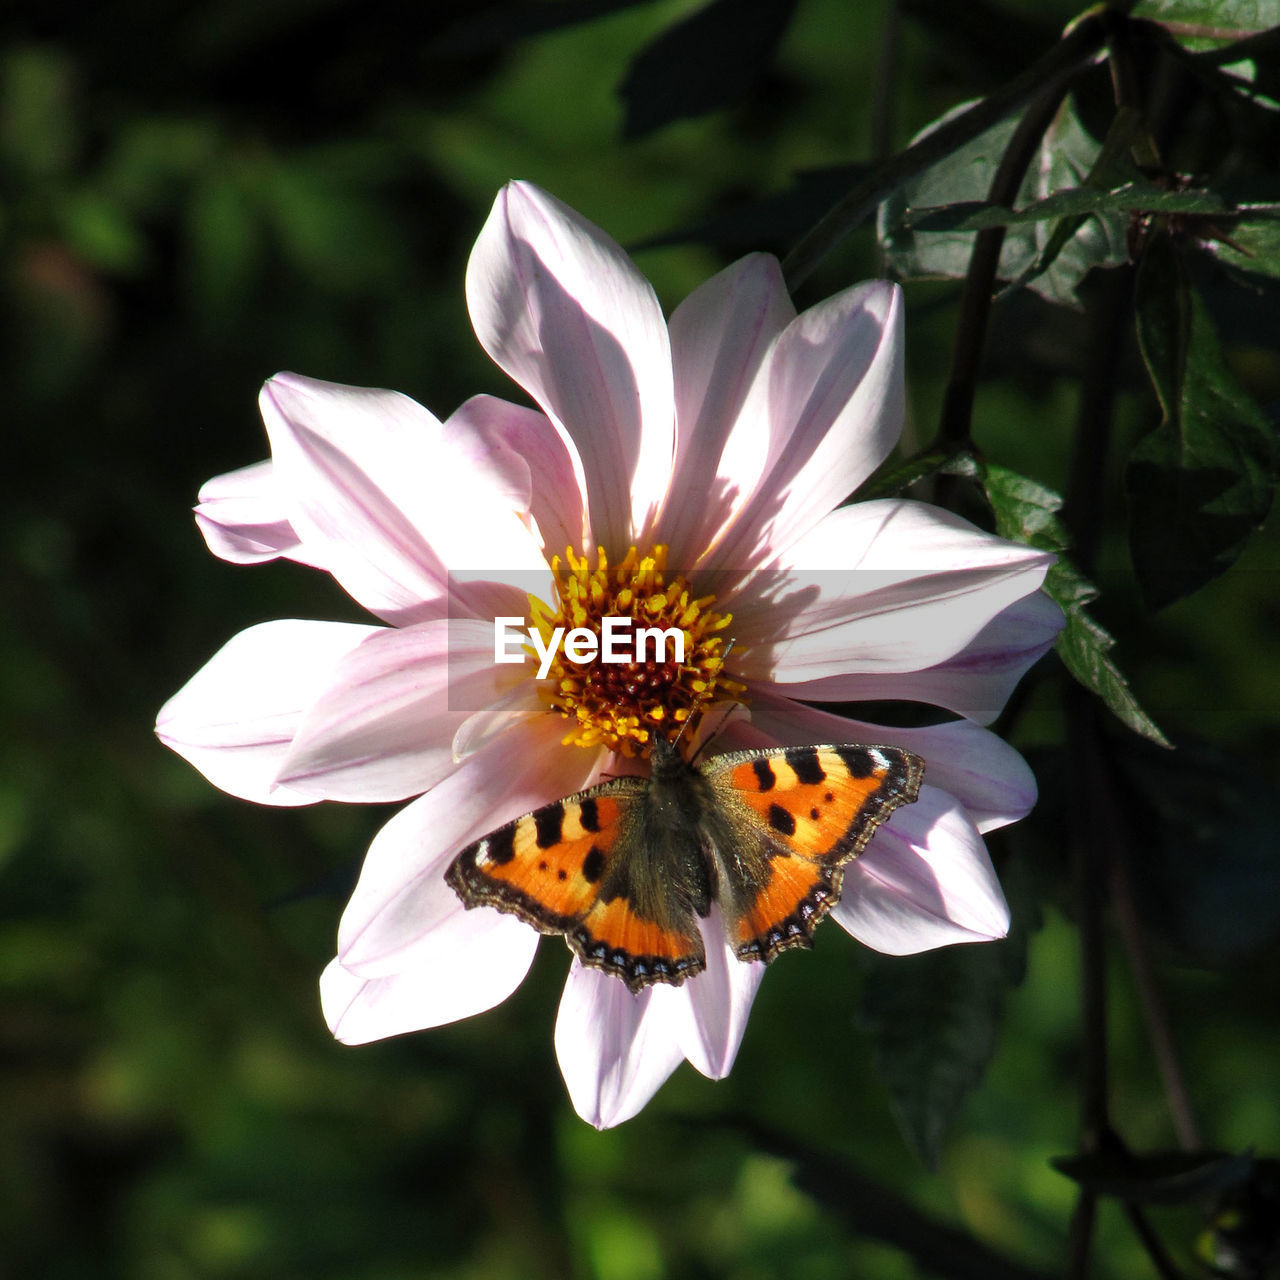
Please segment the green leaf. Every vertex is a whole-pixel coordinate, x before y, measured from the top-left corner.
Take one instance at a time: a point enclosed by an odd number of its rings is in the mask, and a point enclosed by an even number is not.
[[[1173,33],[1200,40],[1230,40],[1280,24],[1280,0],[1141,0],[1132,11],[1132,16],[1169,24],[1177,24]],[[1179,31],[1177,27],[1196,28],[1185,32]]]
[[[1067,558],[1068,535],[1058,516],[1062,503],[1060,496],[1035,481],[993,464],[983,463],[979,472],[996,520],[997,531],[1003,537],[1057,553],[1059,557],[1046,576],[1044,589],[1063,610],[1066,621],[1054,647],[1073,678],[1101,698],[1107,707],[1130,729],[1160,746],[1169,747],[1168,740],[1139,705],[1127,681],[1109,655],[1115,639],[1086,612],[1086,606],[1099,596],[1098,590]]]
[[[1238,211],[1221,195],[1212,191],[1191,189],[1168,191],[1149,183],[1132,182],[1110,191],[1083,187],[1065,189],[1015,211],[1002,206],[972,202],[912,210],[906,215],[905,224],[916,231],[981,230],[998,226],[1013,226],[1097,213],[1147,212],[1205,216],[1234,214]],[[1280,215],[1280,205],[1267,205],[1249,210],[1251,214],[1270,219]]]
[[[1206,310],[1168,236],[1159,234],[1147,245],[1137,276],[1135,302],[1140,347],[1163,412],[1163,423],[1139,442],[1131,455],[1125,477],[1130,504],[1130,546],[1140,586],[1149,606],[1156,609],[1199,588],[1231,566],[1269,511],[1280,459],[1274,431],[1253,399],[1239,386],[1225,364]]]
[[[1050,1161],[1053,1167],[1085,1188],[1097,1194],[1139,1204],[1182,1204],[1195,1203],[1243,1183],[1251,1174],[1254,1162],[1252,1156],[1241,1154],[1177,1151],[1136,1155],[1121,1151],[1105,1151],[1085,1155],[1055,1158]]]
[[[625,106],[624,139],[635,140],[679,119],[698,116],[739,102],[766,73],[793,14],[796,0],[711,0],[661,33],[635,57],[618,92]]]
[[[1008,281],[1027,275],[1029,286],[1047,299],[1079,307],[1074,288],[1092,267],[1125,262],[1128,214],[1120,208],[1101,208],[1099,198],[1105,191],[1123,186],[1120,176],[1111,172],[1103,192],[1076,195],[1099,161],[1101,146],[1084,130],[1068,100],[1046,132],[1017,199],[1018,207],[1034,206],[1064,192],[1063,202],[1025,217],[987,206],[986,198],[997,167],[1018,122],[1007,119],[961,147],[895,193],[881,205],[877,231],[891,270],[901,278],[940,277],[963,278],[972,252],[975,225],[1010,225],[1002,247],[998,274]],[[1054,232],[1045,223],[1079,208],[1084,208],[1084,218],[1042,273],[1030,278]],[[954,111],[925,129],[922,138],[950,119]],[[927,231],[916,220],[926,218]]]
[[[907,1142],[929,1169],[935,1168],[944,1137],[969,1092],[979,1083],[993,1054],[1006,993],[1024,977],[1028,933],[1039,924],[1038,913],[1023,886],[1020,869],[1012,866],[1003,879],[1014,914],[1009,938],[997,941],[953,946],[909,956],[884,956],[872,951],[860,952],[865,974],[858,1021],[876,1039],[875,1065],[889,1092],[892,1109]]]
[[[1114,637],[1084,610],[1084,606],[1098,596],[1098,590],[1068,562],[1061,560],[1046,575],[1045,590],[1064,610],[1067,620],[1055,647],[1064,664],[1076,680],[1096,693],[1113,713],[1130,729],[1162,747],[1171,747],[1170,742],[1138,703],[1126,678],[1108,654],[1115,643]]]
[[[1222,262],[1239,270],[1272,278],[1280,278],[1280,220],[1263,220],[1243,222],[1231,227],[1228,241],[1218,240],[1210,241],[1204,247]]]

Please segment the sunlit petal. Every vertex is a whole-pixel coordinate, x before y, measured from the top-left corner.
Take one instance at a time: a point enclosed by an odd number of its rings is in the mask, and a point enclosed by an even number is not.
[[[351,624],[282,620],[252,626],[231,639],[160,711],[155,729],[159,738],[224,791],[261,804],[296,805],[312,803],[318,797],[277,784],[279,770],[308,709],[325,693],[342,659],[365,640],[381,632],[380,628]]]
[[[857,939],[876,950],[893,955],[910,954],[954,943],[993,940],[1007,935],[1009,911],[981,837],[957,800],[936,788],[925,785],[916,803],[897,810],[875,835],[863,856],[846,866],[841,900],[830,914]]]
[[[652,523],[668,484],[674,445],[674,408],[670,351],[666,327],[654,291],[614,241],[569,208],[529,183],[511,183],[501,192],[473,250],[467,273],[467,300],[477,337],[494,360],[531,395],[575,443],[582,464],[594,539],[623,550]]]
[[[575,957],[563,992],[555,1029],[556,1053],[572,1104],[580,1117],[601,1130],[618,1124],[639,1112],[684,1058],[680,1043],[682,1020],[674,988],[653,985],[634,996],[617,977],[586,967]]]

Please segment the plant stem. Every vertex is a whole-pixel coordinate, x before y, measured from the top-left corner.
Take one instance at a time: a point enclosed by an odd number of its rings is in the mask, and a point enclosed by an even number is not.
[[[1125,1209],[1130,1221],[1143,1244],[1161,1280],[1186,1280],[1181,1270],[1175,1265],[1151,1226],[1144,1212],[1136,1205],[1126,1204]]]
[[[1186,1080],[1175,1046],[1165,1006],[1159,988],[1133,898],[1128,876],[1123,861],[1112,866],[1112,895],[1118,927],[1132,973],[1178,1141],[1185,1150],[1197,1150],[1203,1145]]]
[[[938,440],[951,445],[968,443],[971,433],[972,407],[986,327],[1006,228],[1002,226],[983,230],[977,234],[961,298],[951,370],[944,397]],[[1067,91],[1075,66],[1055,77],[1041,92],[1018,124],[1002,156],[988,193],[988,203],[1009,207],[1014,204],[1026,172]]]
[[[1109,787],[1104,774],[1091,694],[1076,686],[1070,691],[1069,736],[1075,791],[1083,800],[1074,815],[1072,835],[1074,848],[1075,892],[1081,938],[1082,1025],[1082,1149],[1088,1152],[1096,1151],[1109,1133],[1106,947],[1104,924],[1104,898],[1115,837]]]
[[[1087,1189],[1080,1189],[1069,1227],[1067,1259],[1064,1274],[1067,1280],[1084,1280],[1088,1273],[1088,1260],[1096,1214],[1096,1195]]]
[[[1102,528],[1106,471],[1119,370],[1130,335],[1134,271],[1126,266],[1094,274],[1086,301],[1091,323],[1086,347],[1071,472],[1065,515],[1071,534],[1072,559],[1086,576],[1093,575]]]

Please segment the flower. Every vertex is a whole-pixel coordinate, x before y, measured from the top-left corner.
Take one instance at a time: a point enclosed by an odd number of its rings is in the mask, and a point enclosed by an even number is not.
[[[903,419],[902,302],[896,287],[877,282],[850,288],[797,316],[772,256],[749,255],[702,285],[665,322],[652,289],[613,240],[546,193],[519,182],[501,191],[470,258],[466,298],[484,349],[541,406],[539,411],[478,395],[442,423],[406,396],[278,374],[260,395],[272,459],[209,482],[195,514],[211,551],[238,564],[285,557],[328,571],[378,624],[277,621],[238,634],[160,712],[158,735],[227,792],[266,804],[411,800],[373,840],[321,983],[323,1009],[336,1037],[353,1044],[445,1023],[495,1006],[524,979],[538,940],[532,927],[487,907],[466,911],[443,877],[458,849],[512,818],[636,764],[650,738],[714,699],[746,706],[722,734],[733,745],[860,741],[905,746],[927,761],[919,801],[897,811],[848,870],[834,918],[863,943],[894,955],[1004,935],[1009,915],[980,834],[1023,816],[1035,800],[1034,779],[1021,757],[986,728],[1023,672],[1051,644],[1062,617],[1039,589],[1051,556],[989,535],[944,510],[902,499],[839,505],[893,449]],[[714,1079],[730,1071],[764,966],[734,958],[712,918],[706,925],[707,970],[678,987],[658,984],[633,995],[619,979],[572,961],[555,1028],[556,1052],[577,1113],[601,1128],[636,1114],[683,1058]],[[531,667],[494,663],[494,618],[580,621],[593,593],[639,617],[678,603],[693,646],[683,678],[658,689],[604,688],[563,663],[541,683]],[[841,719],[801,702],[887,699],[932,703],[960,717],[924,728],[888,728]]]

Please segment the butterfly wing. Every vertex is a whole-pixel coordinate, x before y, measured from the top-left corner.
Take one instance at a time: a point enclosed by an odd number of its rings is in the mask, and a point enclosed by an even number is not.
[[[725,814],[727,830],[713,834],[725,880],[724,909],[730,941],[740,959],[768,961],[787,948],[810,945],[814,927],[839,899],[844,865],[863,851],[874,832],[896,807],[916,800],[925,765],[919,757],[897,748],[874,746],[818,746],[736,752],[713,758],[702,766],[717,799],[717,812]]]
[[[562,934],[583,963],[620,976],[634,993],[653,982],[678,983],[705,967],[704,947],[691,910],[678,904],[661,911],[641,888],[662,878],[642,862],[649,854],[637,837],[649,786],[647,779],[623,777],[542,807],[496,830],[461,850],[446,873],[446,879],[468,908],[486,904],[517,916],[546,934]]]

